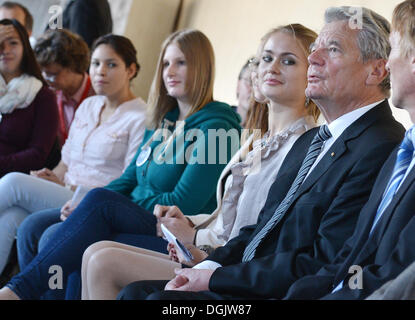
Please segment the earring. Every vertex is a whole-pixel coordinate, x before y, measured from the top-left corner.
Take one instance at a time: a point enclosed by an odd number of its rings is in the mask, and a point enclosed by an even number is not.
[[[305,104],[305,106],[308,106],[310,102],[310,98],[308,97],[306,97]]]

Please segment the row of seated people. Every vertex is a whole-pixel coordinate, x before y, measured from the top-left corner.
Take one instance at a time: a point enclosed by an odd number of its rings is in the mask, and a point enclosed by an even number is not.
[[[413,47],[402,25],[410,24],[415,17],[415,3],[408,0],[395,8],[391,39],[392,51],[388,65],[390,25],[388,21],[369,9],[363,8],[363,27],[358,30],[349,28],[352,10],[347,7],[327,9],[325,17],[325,25],[320,35],[297,23],[270,30],[261,40],[257,56],[251,63],[253,97],[251,113],[246,125],[260,135],[251,134],[235,154],[235,143],[227,143],[225,150],[213,139],[214,157],[209,157],[209,129],[239,132],[239,118],[228,105],[213,100],[214,60],[211,44],[204,34],[196,30],[179,31],[169,36],[163,44],[148,101],[147,129],[138,150],[121,175],[102,188],[92,189],[77,206],[63,205],[25,210],[17,238],[21,271],[0,292],[0,298],[38,299],[44,297],[98,299],[151,299],[314,298],[364,298],[404,270],[414,259],[410,236],[413,220],[409,207],[411,174],[405,175],[413,155],[412,128],[408,130],[398,152],[405,130],[392,116],[387,100],[390,88],[388,73],[389,68],[394,86],[406,85],[414,79],[394,76],[404,71],[394,59],[401,59],[401,37]],[[138,65],[124,61],[111,41],[99,43],[92,50],[90,73],[92,84],[98,96],[103,95],[99,124],[107,124],[115,112],[106,116],[105,109],[120,105],[129,90],[129,82],[136,73]],[[20,207],[28,196],[17,190],[22,184],[17,179],[42,181],[41,177],[9,174],[0,179],[11,191],[8,210]],[[184,243],[193,256],[192,262],[186,261],[176,246],[168,243],[162,236],[161,223]],[[49,267],[59,265],[64,273],[64,290],[50,290]],[[349,266],[353,264],[361,266],[363,285],[357,289],[347,285]],[[393,100],[395,105],[411,110],[411,104],[400,102],[406,93],[394,91]],[[49,197],[36,188],[24,190],[35,199]],[[45,230],[61,219],[65,221],[49,230],[41,248],[39,240]],[[315,129],[320,110],[328,124]],[[391,200],[402,183],[399,201]],[[80,133],[85,139],[82,149],[91,135]],[[179,137],[190,136],[197,139],[185,141]],[[76,112],[75,120],[81,113],[84,102]],[[118,79],[109,87],[107,78]],[[121,64],[121,74],[117,74],[117,62]],[[66,142],[61,154],[64,162]],[[71,124],[68,142],[74,130]],[[194,268],[182,268],[181,262]],[[395,174],[395,161],[400,172]],[[224,152],[226,161],[219,161]]]

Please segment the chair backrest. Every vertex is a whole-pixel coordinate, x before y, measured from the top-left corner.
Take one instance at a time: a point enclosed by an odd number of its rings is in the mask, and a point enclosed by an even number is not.
[[[53,145],[50,153],[47,159],[44,167],[45,167],[51,170],[55,168],[57,166],[61,159],[61,148],[58,137],[57,136]]]

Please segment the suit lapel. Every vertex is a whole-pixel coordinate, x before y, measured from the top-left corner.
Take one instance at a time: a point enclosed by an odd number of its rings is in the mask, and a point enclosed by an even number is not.
[[[297,191],[293,198],[290,206],[303,194],[316,183],[319,179],[330,167],[337,160],[341,158],[347,151],[347,142],[352,139],[356,138],[360,135],[371,125],[382,116],[390,116],[391,113],[388,102],[385,100],[366,113],[349,126],[340,136],[322,158]]]
[[[415,181],[415,167],[411,169],[411,171],[406,178],[380,219],[377,225],[370,236],[369,235],[378,206],[387,184],[389,181],[394,165],[395,160],[390,163],[388,173],[389,171],[388,177],[383,182],[378,195],[379,200],[374,207],[370,209],[371,214],[369,219],[365,226],[365,230],[361,237],[361,240],[366,239],[360,243],[364,243],[362,249],[357,252],[359,252],[354,262],[360,262],[369,257],[372,253],[376,251],[382,239],[382,237],[386,231],[390,221],[397,206],[402,198],[406,193],[408,189]],[[396,151],[394,155],[393,159],[396,159]]]
[[[336,140],[335,146],[334,144],[330,149],[322,158],[297,191],[294,196],[291,203],[293,203],[303,194],[316,183],[319,179],[329,168],[333,163],[343,155],[346,150],[346,147],[343,141],[338,144]]]
[[[368,201],[366,205],[359,214],[359,219],[356,227],[359,231],[356,238],[353,251],[348,258],[348,262],[344,264],[348,266],[352,264],[356,264],[356,261],[361,261],[363,256],[367,257],[376,247],[376,242],[369,238],[369,234],[380,202],[391,176],[395,163],[397,148],[390,156],[381,170],[378,178],[375,183]],[[338,274],[343,278],[344,276],[342,272]]]
[[[415,179],[415,168],[412,168],[411,171],[405,179],[401,186],[393,198],[391,202],[383,214],[373,232],[371,236],[371,240],[376,244],[375,248],[379,244],[381,240],[383,235],[386,231],[388,225],[395,209],[404,195],[405,195],[408,189],[413,183]]]

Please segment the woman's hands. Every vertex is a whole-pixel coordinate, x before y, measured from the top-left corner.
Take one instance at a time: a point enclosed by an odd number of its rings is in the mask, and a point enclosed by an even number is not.
[[[185,216],[177,206],[168,206],[156,205],[154,209],[153,213],[157,218],[157,235],[163,238],[163,234],[161,230],[160,224],[163,223],[170,231],[173,234],[184,244],[193,244],[193,242],[196,231],[192,222],[188,219]]]
[[[15,30],[13,25],[0,25],[0,44],[2,43],[8,38],[12,37],[14,34],[14,30]]]
[[[192,267],[202,261],[208,256],[207,253],[190,244],[185,245],[185,246],[191,253],[193,257],[193,260],[189,261],[187,261],[181,253],[176,247],[174,243],[169,243],[167,247],[169,254],[170,259],[176,262],[184,264],[189,266]]]
[[[43,169],[35,171],[30,171],[30,175],[43,179],[56,183],[63,186],[65,185],[61,179],[52,171],[46,168],[43,168]]]
[[[60,217],[61,221],[65,221],[74,210],[75,210],[76,206],[74,207],[72,207],[72,200],[68,200],[62,207],[60,213],[61,211],[61,213]]]
[[[207,254],[203,251],[197,248],[193,243],[196,231],[192,222],[188,219],[186,217],[177,206],[168,206],[156,205],[154,209],[153,213],[157,218],[157,235],[163,238],[163,233],[160,226],[162,222],[178,240],[190,251],[193,256],[193,261],[186,261],[186,260],[177,249],[173,243],[169,243],[167,248],[171,260],[191,266],[196,265],[207,257]]]

